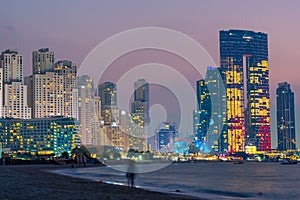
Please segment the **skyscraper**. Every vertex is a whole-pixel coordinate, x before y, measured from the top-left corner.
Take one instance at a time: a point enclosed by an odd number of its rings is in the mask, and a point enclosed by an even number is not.
[[[101,115],[105,125],[111,124],[118,121],[118,117],[117,117],[119,114],[117,110],[117,91],[116,84],[115,84],[111,82],[105,82],[98,85],[98,96],[100,96],[101,104]]]
[[[66,60],[62,60],[64,61],[59,61],[55,63],[54,70],[55,73],[62,76],[64,80],[63,83],[63,88],[64,94],[63,92],[64,100],[64,107],[63,105],[64,112],[64,116],[68,117],[72,117],[76,119],[78,119],[78,113],[77,106],[73,106],[73,104],[77,105],[77,101],[76,97],[77,97],[76,91],[77,93],[77,88],[75,88],[77,75],[77,66],[72,63],[72,61]]]
[[[33,91],[33,118],[41,118],[57,116],[65,116],[64,110],[63,105],[64,107],[64,93],[63,86],[64,80],[63,76],[58,74],[54,72],[45,72],[45,74],[33,74],[33,81],[32,85]]]
[[[85,145],[90,145],[92,144],[93,136],[93,123],[94,115],[93,117],[94,107],[94,101],[93,103],[94,95],[94,86],[92,78],[86,75],[78,77],[77,85],[78,87],[78,97],[79,115],[80,127],[81,139],[81,143]]]
[[[206,143],[206,139],[210,121],[211,117],[211,101],[209,91],[207,86],[207,82],[203,79],[197,81],[197,95],[199,119],[199,123],[197,132],[196,137],[196,146],[200,147],[201,150],[203,148],[205,143]]]
[[[1,97],[4,97],[4,101],[2,105],[2,98],[1,101],[1,108],[3,105],[3,113],[0,113],[5,117],[16,118],[27,119],[31,118],[31,109],[27,104],[27,86],[23,84],[23,56],[15,49],[8,49],[2,53],[0,58],[1,78],[1,86],[0,84]],[[3,72],[3,77],[2,75]]]
[[[134,84],[134,100],[131,105],[131,128],[130,147],[136,149],[143,150],[147,150],[148,136],[148,131],[146,126],[149,121],[149,83],[144,79],[138,79]]]
[[[195,140],[196,144],[195,144],[200,150],[207,151],[224,151],[224,145],[227,141],[227,134],[224,134],[225,127],[223,127],[225,120],[226,109],[225,106],[225,98],[223,82],[221,76],[220,72],[220,68],[216,67],[209,66],[207,69],[205,79],[197,80],[197,91],[198,107],[198,111],[194,112],[194,115],[198,114],[198,123]]]
[[[17,49],[7,49],[6,51],[2,52],[0,59],[1,60],[0,65],[1,68],[3,68],[3,83],[10,83],[13,81],[17,81],[22,82],[23,78],[23,57],[22,55],[18,53]]]
[[[278,150],[282,151],[287,150],[296,149],[295,125],[295,121],[294,100],[294,94],[291,89],[290,84],[286,83],[288,82],[282,82],[284,83],[279,83],[278,86],[276,93],[277,101],[277,123],[278,145]]]
[[[165,122],[161,124],[161,125],[156,131],[155,135],[154,136],[155,149],[156,151],[165,152],[173,152],[174,148],[175,138],[177,136],[178,132],[176,125],[174,122]]]
[[[226,97],[227,117],[226,124],[228,132],[228,152],[235,152],[244,151],[245,144],[256,146],[258,150],[265,151],[271,149],[270,134],[270,114],[269,91],[269,79],[268,56],[268,39],[267,34],[263,33],[244,30],[228,30],[224,31],[220,31],[220,62],[223,78],[226,88]]]
[[[48,71],[53,71],[54,65],[54,53],[49,51],[49,49],[47,48],[42,48],[37,51],[33,51],[32,56],[32,73],[35,74],[43,74]]]

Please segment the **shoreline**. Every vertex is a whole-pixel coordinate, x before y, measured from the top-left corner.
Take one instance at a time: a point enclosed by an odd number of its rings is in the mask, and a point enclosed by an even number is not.
[[[0,193],[0,199],[44,199],[42,198],[51,199],[129,199],[155,199],[159,200],[168,199],[172,200],[187,199],[202,199],[204,198],[199,198],[180,193],[176,194],[156,191],[151,191],[147,189],[117,185],[94,181],[78,177],[72,177],[52,172],[61,169],[70,169],[70,166],[44,165],[16,165],[14,166],[0,166],[0,170],[1,188],[3,192]]]
[[[132,187],[127,186],[127,183],[121,182],[118,178],[118,181],[114,181],[109,178],[110,179],[105,179],[104,177],[98,178],[93,177],[89,176],[84,176],[77,174],[79,173],[74,171],[79,169],[86,170],[92,169],[89,167],[84,168],[80,167],[72,169],[66,168],[55,170],[48,170],[47,172],[61,175],[85,180],[100,183],[117,186],[119,186],[131,188]],[[179,196],[185,199],[206,199],[196,194],[180,190],[169,190],[162,188],[156,187],[152,187],[141,185],[135,185],[133,188],[152,192],[165,194],[175,196]],[[101,169],[101,167],[102,167],[106,168],[106,166],[102,166],[98,167],[100,168],[96,167],[96,169]],[[108,174],[101,172],[100,176],[106,175]],[[83,172],[81,170],[80,174],[85,172]],[[75,174],[73,173],[71,172],[75,172]],[[125,173],[124,176],[125,178]]]

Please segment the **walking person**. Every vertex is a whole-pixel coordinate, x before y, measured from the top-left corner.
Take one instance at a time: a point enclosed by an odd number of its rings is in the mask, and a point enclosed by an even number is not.
[[[129,160],[128,163],[128,167],[126,175],[127,179],[128,186],[134,187],[135,171],[135,161],[133,160]]]

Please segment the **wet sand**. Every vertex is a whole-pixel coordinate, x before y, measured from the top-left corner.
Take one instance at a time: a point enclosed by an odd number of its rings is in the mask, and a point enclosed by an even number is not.
[[[0,166],[0,199],[98,199],[113,200],[117,199],[128,200],[132,199],[136,200],[140,199],[151,200],[149,199],[161,200],[170,199],[174,200],[185,199],[197,199],[195,198],[179,195],[154,192],[141,189],[126,187],[128,186],[119,186],[100,183],[88,180],[64,176],[49,172],[49,171],[61,168],[68,167],[66,166],[44,165],[19,165],[17,166]]]

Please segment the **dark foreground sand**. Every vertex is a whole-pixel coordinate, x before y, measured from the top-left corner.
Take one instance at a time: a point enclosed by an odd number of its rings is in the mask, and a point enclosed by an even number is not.
[[[119,199],[123,200],[128,199],[128,200],[132,199],[136,200],[141,199],[150,199],[161,200],[168,199],[172,200],[185,199],[194,199],[185,196],[153,192],[140,189],[123,186],[110,185],[87,180],[74,178],[47,172],[47,171],[60,168],[63,166],[41,165],[20,165],[18,166],[0,166],[0,199],[99,199],[105,199],[112,200]]]

